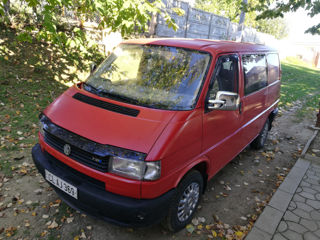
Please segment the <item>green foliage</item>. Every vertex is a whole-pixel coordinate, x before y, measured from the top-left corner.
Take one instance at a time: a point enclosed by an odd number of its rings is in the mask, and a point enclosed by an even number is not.
[[[257,21],[257,25],[256,27],[258,31],[266,33],[274,36],[275,38],[280,39],[281,39],[287,36],[289,31],[289,30],[284,19],[280,18],[277,18],[273,19],[261,19]]]
[[[241,11],[240,12],[241,4],[242,0],[220,0],[222,1],[216,0],[196,0],[196,8],[202,9],[202,10],[214,13],[214,14],[221,15],[228,18],[233,22],[238,22],[239,20],[240,15]]]
[[[89,40],[84,33],[84,22],[90,19],[100,18],[98,29],[106,29],[110,32],[120,32],[123,37],[128,37],[134,34],[145,32],[148,28],[148,24],[153,14],[162,14],[168,26],[176,30],[178,26],[166,11],[164,5],[161,0],[155,0],[151,2],[147,0],[142,0],[138,1],[134,0],[97,0],[93,1],[83,0],[74,1],[70,0],[50,0],[46,1],[38,0],[16,0],[16,9],[10,9],[11,15],[15,11],[17,17],[24,21],[16,21],[15,25],[19,28],[18,40],[29,42],[31,41],[31,33],[36,35],[36,39],[59,45],[61,49],[67,50],[70,54],[75,51],[80,51],[85,53],[92,48],[96,48],[91,40]],[[0,0],[0,21],[4,22],[6,17],[5,14],[5,3],[9,0]],[[64,12],[71,12],[75,15],[74,19],[68,18]],[[184,14],[178,9],[172,9],[178,14]]]
[[[278,18],[271,20],[256,20],[257,12],[252,8],[247,7],[250,6],[258,6],[259,2],[258,0],[248,0],[248,5],[243,5],[242,0],[196,0],[196,7],[209,12],[229,18],[233,22],[239,22],[241,11],[244,10],[246,11],[246,15],[244,25],[250,27],[257,28],[259,31],[270,34],[274,36],[279,39],[285,37],[288,33],[285,23],[282,19]]]
[[[310,17],[313,17],[320,14],[320,0],[314,1],[299,0],[291,1],[293,0],[287,1],[277,0],[273,1],[267,0],[259,0],[259,4],[255,5],[249,4],[247,10],[250,11],[257,11],[260,13],[257,17],[257,20],[262,19],[270,19],[274,18],[283,17],[285,13],[290,12],[294,12],[300,9],[305,9]],[[306,30],[306,32],[313,34],[320,34],[320,23]]]

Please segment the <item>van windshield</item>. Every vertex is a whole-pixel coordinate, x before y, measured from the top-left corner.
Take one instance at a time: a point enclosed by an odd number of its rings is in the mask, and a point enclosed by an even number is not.
[[[197,99],[211,56],[207,53],[175,47],[150,45],[122,44],[110,54],[86,81],[84,85],[84,89],[98,95],[138,105],[154,108],[173,110],[189,110],[195,107]]]

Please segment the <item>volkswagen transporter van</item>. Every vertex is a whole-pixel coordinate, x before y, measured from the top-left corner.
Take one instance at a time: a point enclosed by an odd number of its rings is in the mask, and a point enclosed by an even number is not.
[[[277,52],[273,49],[260,45],[222,41],[187,39],[144,39],[124,41],[91,74],[86,81],[70,88],[45,109],[40,116],[39,144],[35,145],[32,151],[34,161],[39,171],[66,203],[77,210],[110,222],[126,226],[145,226],[162,221],[171,231],[178,231],[191,221],[207,182],[222,168],[249,144],[256,149],[263,147],[275,116],[279,99],[281,69]]]

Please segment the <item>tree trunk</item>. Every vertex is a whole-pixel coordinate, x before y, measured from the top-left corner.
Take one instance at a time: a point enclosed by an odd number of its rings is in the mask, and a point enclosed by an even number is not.
[[[243,30],[244,28],[245,14],[244,10],[242,10],[240,16],[239,24],[238,27],[236,40],[237,42],[241,42],[242,40]],[[242,3],[244,5],[248,4],[247,3],[247,0],[243,0]]]

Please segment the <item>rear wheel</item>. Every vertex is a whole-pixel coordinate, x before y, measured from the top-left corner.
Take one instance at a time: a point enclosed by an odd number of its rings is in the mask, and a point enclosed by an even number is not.
[[[168,214],[166,218],[163,222],[164,227],[174,232],[181,230],[183,228],[191,221],[199,203],[200,198],[203,188],[203,178],[201,174],[197,170],[193,170],[187,174],[180,183],[178,187],[177,192],[170,206]]]
[[[267,139],[268,133],[270,126],[270,122],[269,118],[268,118],[263,127],[261,131],[257,137],[254,140],[251,144],[251,147],[255,149],[259,149],[263,148],[264,145]]]

